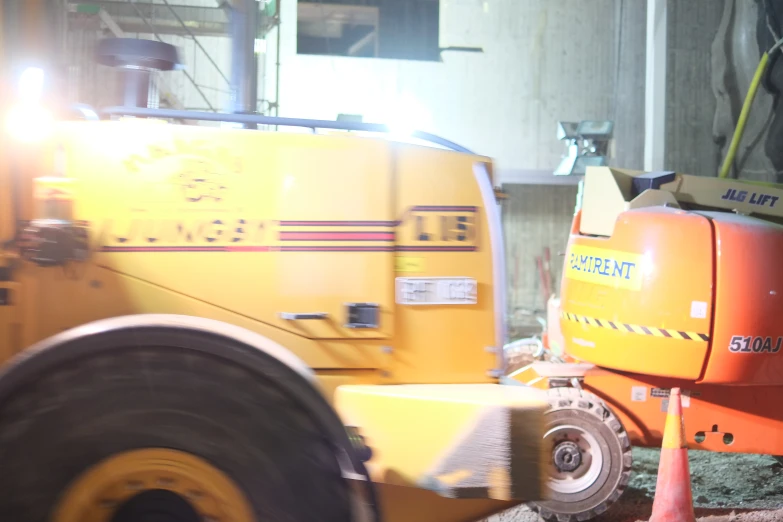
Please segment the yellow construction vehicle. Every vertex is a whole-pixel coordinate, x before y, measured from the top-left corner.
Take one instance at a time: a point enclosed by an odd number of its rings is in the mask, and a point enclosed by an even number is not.
[[[490,160],[436,137],[418,134],[441,147],[402,144],[348,133],[320,135],[172,124],[169,120],[201,120],[370,132],[385,131],[383,126],[151,109],[136,105],[147,68],[172,65],[175,51],[165,43],[107,40],[98,51],[104,63],[129,66],[125,106],[100,111],[79,107],[85,122],[50,119],[29,89],[17,105],[2,108],[7,127],[0,141],[0,360],[0,514],[15,522],[275,521],[470,521],[544,495],[543,419],[547,405],[536,390],[498,384],[503,368],[505,297],[503,244]],[[47,71],[28,68],[23,81],[35,87]]]

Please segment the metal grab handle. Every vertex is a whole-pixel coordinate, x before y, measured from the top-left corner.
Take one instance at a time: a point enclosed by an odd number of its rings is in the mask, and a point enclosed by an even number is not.
[[[280,313],[279,315],[281,319],[288,320],[323,320],[328,318],[328,314],[321,312],[315,312],[313,313]]]

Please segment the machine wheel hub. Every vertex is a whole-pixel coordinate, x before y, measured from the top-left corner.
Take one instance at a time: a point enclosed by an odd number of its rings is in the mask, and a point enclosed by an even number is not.
[[[582,427],[574,425],[558,425],[550,430],[545,434],[544,439],[552,444],[552,458],[550,462],[550,476],[547,487],[558,493],[565,494],[574,494],[587,490],[599,477],[603,464],[603,458],[598,440]]]
[[[80,522],[84,521],[109,522],[254,522],[254,517],[250,505],[240,488],[225,474],[205,461],[191,454],[171,449],[153,448],[129,451],[112,456],[96,464],[74,480],[63,496],[52,522]]]
[[[571,472],[575,470],[580,466],[582,459],[579,447],[576,443],[568,441],[563,441],[556,445],[553,451],[553,458],[555,466],[562,472]]]

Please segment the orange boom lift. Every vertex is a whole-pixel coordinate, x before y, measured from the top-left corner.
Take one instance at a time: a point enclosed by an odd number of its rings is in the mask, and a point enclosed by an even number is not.
[[[783,188],[668,172],[650,173],[599,167],[589,169],[585,177],[581,205],[575,214],[567,247],[559,310],[550,320],[560,324],[567,364],[538,362],[513,374],[514,380],[549,390],[553,406],[546,436],[550,460],[550,485],[555,489],[555,499],[538,504],[544,514],[560,514],[560,520],[581,520],[606,509],[625,490],[632,467],[630,445],[657,447],[661,445],[670,388],[681,388],[688,449],[783,456],[783,412],[777,402],[783,391],[783,275],[779,265],[783,252]],[[557,414],[563,395],[574,396],[569,415]],[[580,400],[600,410],[600,415],[586,416],[576,404]]]

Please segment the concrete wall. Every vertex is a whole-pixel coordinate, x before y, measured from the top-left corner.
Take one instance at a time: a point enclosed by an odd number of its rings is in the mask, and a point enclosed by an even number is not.
[[[564,259],[564,254],[574,210],[577,193],[577,186],[511,185],[504,187],[510,198],[503,203],[503,220],[507,249],[509,321],[513,331],[519,336],[529,335],[540,330],[537,321],[525,311],[545,310],[545,304],[535,257],[543,255],[544,247],[549,247],[551,254],[551,267],[554,283],[553,290],[558,294]]]
[[[280,115],[334,119],[339,113],[362,114],[366,121],[390,123],[402,118],[496,159],[501,171],[551,171],[559,162],[563,148],[555,136],[557,120],[608,119],[616,113],[618,158],[624,166],[641,166],[642,150],[645,2],[641,0],[592,0],[588,7],[580,0],[441,0],[441,46],[483,47],[483,54],[443,52],[443,63],[296,55],[296,3],[291,0],[281,2],[281,44]],[[274,87],[274,32],[268,46],[266,94],[271,98]],[[618,47],[621,51],[619,70],[616,63]],[[618,23],[622,15],[622,32]]]
[[[712,129],[716,106],[712,85],[711,49],[723,12],[724,0],[669,0],[667,32],[668,41],[667,70],[665,168],[696,175],[715,176],[719,170],[720,150],[713,140]]]

